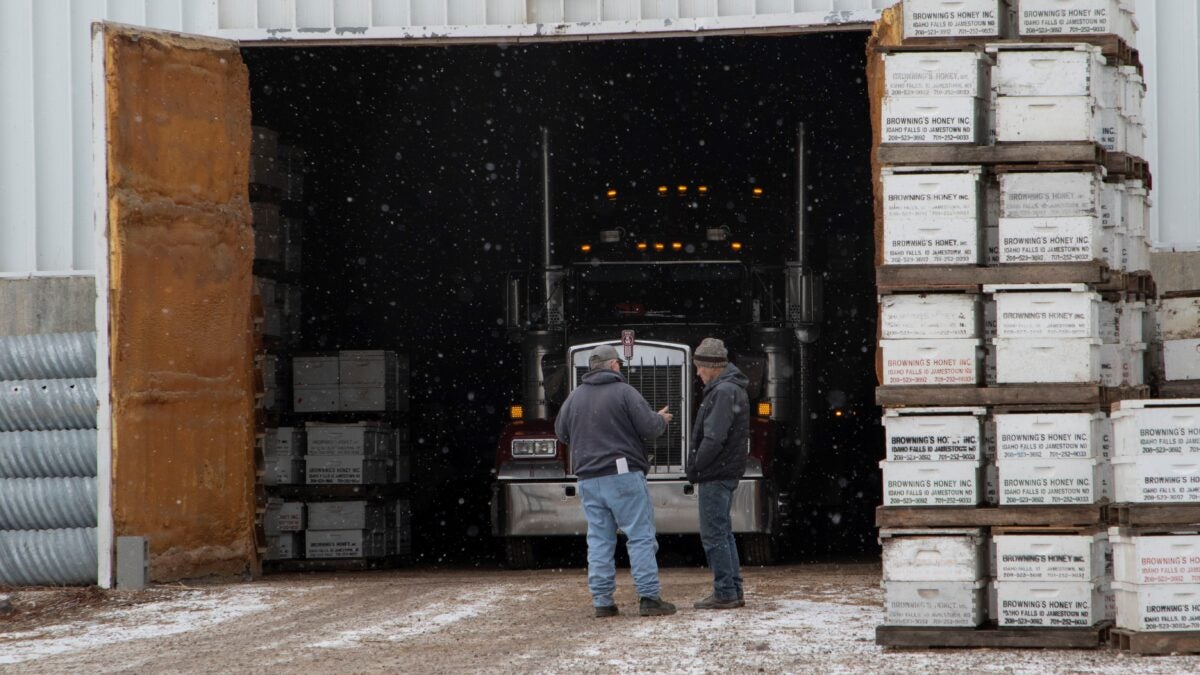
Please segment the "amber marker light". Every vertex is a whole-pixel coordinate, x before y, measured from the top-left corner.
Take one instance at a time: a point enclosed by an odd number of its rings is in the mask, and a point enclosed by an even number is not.
[[[758,415],[761,417],[769,417],[771,414],[772,406],[770,402],[760,402],[758,405]]]
[[[703,196],[707,195],[708,191],[708,187],[704,185],[700,185],[702,186],[698,186],[697,190],[700,195]]]
[[[763,195],[763,188],[759,187],[754,187],[752,190],[753,197],[758,198]]]
[[[580,250],[584,252],[589,252],[592,250],[592,246],[589,244],[585,244],[581,245]]]
[[[654,245],[654,249],[657,251],[662,251],[666,248],[664,244],[660,242],[656,242]]]
[[[606,192],[606,197],[611,200],[616,199],[618,192],[614,189],[608,189]]]
[[[680,250],[683,248],[683,244],[680,242],[672,242],[671,246],[673,250]]]
[[[834,416],[837,417],[841,417],[845,414],[844,413],[841,409],[836,409],[834,412]]]
[[[515,420],[519,420],[523,419],[524,412],[522,405],[511,405],[509,411],[510,415],[510,419]]]
[[[657,189],[657,193],[661,196],[665,196],[668,192],[668,187],[664,185],[660,185]]]
[[[677,190],[678,194],[682,196],[686,194],[688,190],[688,185],[678,185]]]
[[[740,251],[743,247],[743,245],[739,242],[732,242],[730,245],[731,249],[735,251]]]
[[[648,244],[645,242],[638,242],[636,245],[637,250],[641,251],[645,251],[648,247]]]

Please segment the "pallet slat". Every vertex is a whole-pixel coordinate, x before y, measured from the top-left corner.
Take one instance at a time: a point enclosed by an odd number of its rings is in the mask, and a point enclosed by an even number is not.
[[[899,385],[880,386],[876,388],[876,404],[885,407],[952,406],[1009,406],[1043,404],[1049,406],[1083,405],[1103,407],[1120,400],[1145,398],[1149,396],[1149,387],[1144,385],[1133,387],[1110,388],[1095,384],[1031,384],[1027,385],[1005,385],[989,387],[955,386],[921,386]]]
[[[1102,261],[1093,262],[1016,264],[981,267],[965,265],[881,265],[876,268],[876,282],[880,292],[934,290],[957,290],[980,293],[982,285],[1046,283],[1058,284],[1071,283],[1084,283],[1101,292],[1121,292],[1141,294],[1151,297],[1156,293],[1152,278],[1148,273],[1129,273],[1110,270]]]
[[[1108,154],[1101,145],[1090,142],[1064,142],[1060,143],[1004,143],[988,146],[937,144],[881,144],[877,151],[877,160],[884,165],[940,165],[981,164],[985,165],[1004,164],[1034,164],[1043,162],[1058,165],[1067,164],[1108,166]]]
[[[1109,523],[1123,527],[1144,528],[1152,528],[1158,526],[1200,526],[1200,504],[1122,504],[1109,505]]]
[[[1108,523],[1106,505],[1100,504],[1085,505],[1023,506],[995,507],[988,506],[970,507],[888,507],[880,506],[876,508],[876,526],[882,528],[1041,526],[1052,527],[1067,527],[1099,525]]]
[[[967,628],[929,628],[882,626],[876,627],[876,644],[887,647],[932,648],[938,647],[951,648],[1041,648],[1064,649],[1094,649],[1106,644],[1111,623],[1105,622],[1088,628],[1062,628],[1048,629],[984,627],[975,629]]]
[[[1200,653],[1200,631],[1174,632],[1142,632],[1113,628],[1109,634],[1109,643],[1113,648],[1134,653],[1147,655],[1192,654]]]

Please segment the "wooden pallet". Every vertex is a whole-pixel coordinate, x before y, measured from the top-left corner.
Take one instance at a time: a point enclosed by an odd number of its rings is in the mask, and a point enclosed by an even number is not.
[[[1140,75],[1143,70],[1139,51],[1131,46],[1122,38],[1114,34],[1100,34],[1098,35],[1069,35],[1023,36],[1008,39],[990,38],[982,36],[947,37],[914,37],[904,38],[902,45],[878,45],[875,50],[880,53],[897,53],[909,51],[983,51],[987,45],[1023,45],[1031,43],[1046,44],[1048,49],[1051,45],[1070,45],[1083,43],[1098,46],[1109,64],[1137,66]]]
[[[985,267],[966,265],[881,265],[876,268],[876,286],[880,293],[910,291],[981,292],[984,285],[999,284],[1023,284],[1046,283],[1052,284],[1083,283],[1100,292],[1118,292],[1138,294],[1146,298],[1153,298],[1156,291],[1151,275],[1146,272],[1123,272],[1111,269],[1102,261],[1095,260],[1087,262],[1056,263],[1008,264]]]
[[[1182,654],[1193,654],[1200,653],[1200,631],[1166,632],[1142,632],[1116,628],[1109,630],[1109,643],[1113,648],[1138,654],[1153,655]]]
[[[401,484],[357,485],[273,485],[265,486],[269,495],[286,499],[307,500],[368,500],[402,498],[408,496],[411,491],[411,482]]]
[[[994,626],[986,626],[978,628],[941,628],[882,626],[876,627],[876,644],[892,648],[1037,648],[1060,649],[1096,649],[1106,644],[1111,623],[1104,622],[1087,628],[1002,628]]]
[[[886,407],[956,406],[1015,406],[1034,405],[1057,406],[1087,406],[1104,408],[1119,400],[1148,398],[1150,388],[1145,385],[1133,387],[1105,387],[1098,384],[1030,384],[1026,385],[1004,385],[988,387],[978,387],[967,385],[932,385],[928,386],[888,385],[876,387],[875,404]]]
[[[1182,380],[1180,381],[1163,381],[1158,383],[1156,397],[1161,398],[1200,398],[1200,380]]]
[[[1200,530],[1200,504],[1142,504],[1121,503],[1108,505],[1108,524],[1139,529],[1145,534],[1156,528],[1175,529],[1182,527],[1194,527]]]
[[[894,507],[880,506],[876,508],[876,526],[882,528],[965,527],[1013,527],[1018,526],[1071,527],[1103,525],[1108,522],[1105,504],[1074,505],[1003,507],[990,506],[968,507]]]
[[[1000,143],[988,146],[959,144],[880,144],[877,150],[877,159],[883,165],[901,166],[910,165],[979,165],[1045,164],[1058,167],[1071,166],[1077,169],[1082,167],[1107,166],[1109,153],[1101,146],[1093,142],[1024,142],[1020,143]]]
[[[1107,531],[1107,524],[1093,524],[1091,525],[1030,525],[1008,526],[997,526],[990,528],[990,535],[1054,535],[1075,536],[1088,535]]]
[[[294,272],[288,271],[282,263],[275,261],[260,259],[254,259],[252,265],[253,276],[264,277],[278,281],[291,284],[301,284],[300,275]]]
[[[362,571],[399,568],[410,562],[410,556],[394,555],[376,558],[330,559],[302,559],[280,560],[263,560],[263,572],[270,573],[342,571]]]

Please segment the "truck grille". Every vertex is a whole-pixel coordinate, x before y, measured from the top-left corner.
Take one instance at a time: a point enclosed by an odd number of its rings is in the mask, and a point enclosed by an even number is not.
[[[683,470],[686,442],[685,437],[688,431],[685,427],[687,412],[685,382],[686,360],[683,364],[665,365],[662,357],[649,356],[642,358],[635,357],[629,364],[622,363],[621,371],[629,384],[639,391],[655,411],[669,405],[674,417],[663,434],[652,440],[644,443],[649,461],[651,474],[681,474]],[[588,369],[577,365],[575,371],[575,382],[579,382]]]

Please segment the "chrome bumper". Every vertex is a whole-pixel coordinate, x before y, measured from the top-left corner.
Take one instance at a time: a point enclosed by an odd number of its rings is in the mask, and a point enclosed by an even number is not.
[[[493,532],[501,536],[528,536],[585,535],[587,528],[575,482],[543,482],[529,483],[501,482],[496,487],[493,506]],[[699,532],[698,495],[696,488],[685,481],[663,481],[649,480],[648,485],[655,513],[656,530],[660,534],[694,534]],[[738,533],[764,533],[769,531],[772,520],[766,482],[761,479],[741,480],[733,496],[731,515],[733,530]]]

